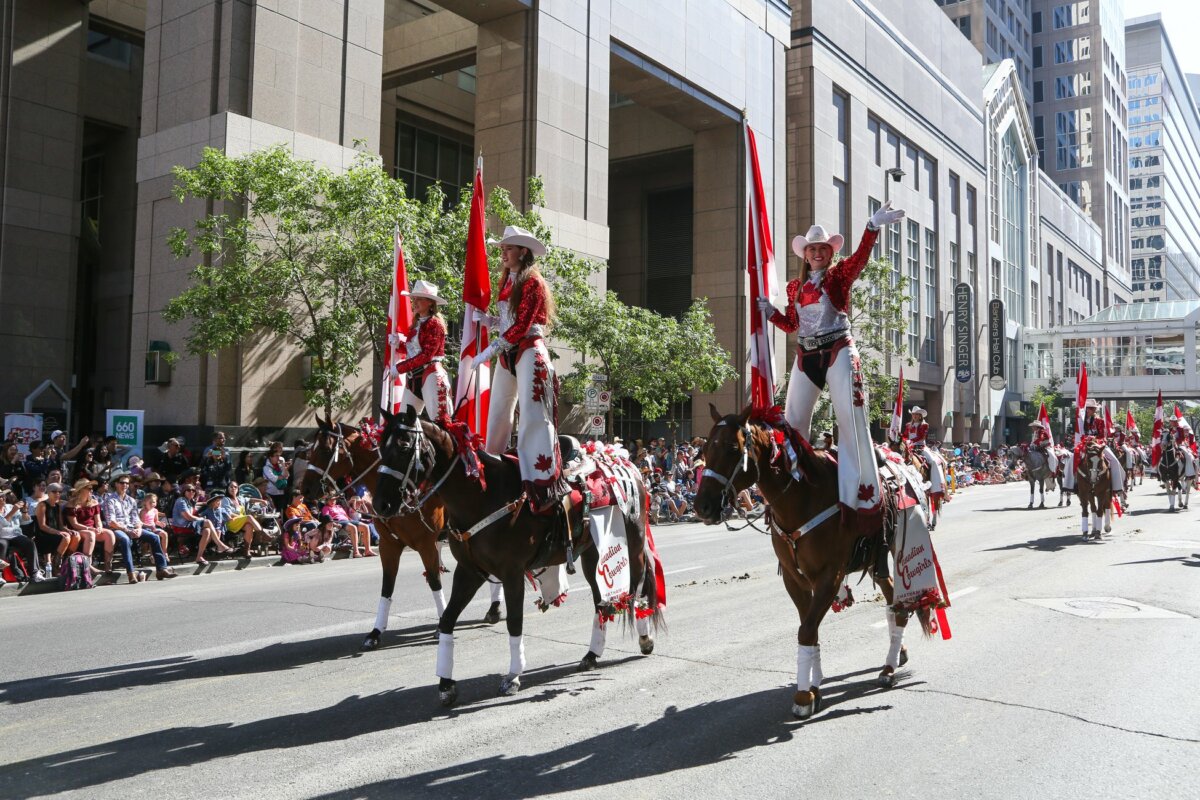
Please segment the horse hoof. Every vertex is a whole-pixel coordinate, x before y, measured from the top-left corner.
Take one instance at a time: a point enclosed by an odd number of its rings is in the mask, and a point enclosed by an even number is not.
[[[439,687],[439,698],[440,704],[444,707],[452,707],[456,702],[458,697],[457,684],[453,681],[443,681],[443,686]]]
[[[500,611],[500,602],[493,602],[490,606],[483,619],[486,624],[495,624],[499,622],[501,618]]]
[[[883,688],[894,688],[896,681],[896,675],[894,670],[890,667],[885,667],[880,673],[877,678],[877,684]]]
[[[381,632],[377,629],[373,629],[364,639],[361,645],[361,650],[366,651],[372,651],[379,648],[381,641]]]
[[[517,694],[520,688],[521,684],[519,675],[507,675],[501,682],[499,688],[499,696],[513,696]]]
[[[581,659],[577,668],[577,672],[584,672],[596,670],[598,666],[598,656],[594,653],[590,651]]]
[[[1043,509],[1046,507],[1044,501],[1040,504],[1039,508]]]
[[[1027,509],[1033,509],[1033,507],[1034,507],[1032,502],[1030,502],[1030,503],[1027,507]]]
[[[654,649],[654,641],[652,637],[648,635],[639,636],[639,644],[640,650],[643,655],[649,655],[653,653]]]
[[[1112,530],[1111,525],[1106,524],[1104,528],[1104,533],[1111,533]],[[1097,532],[1097,538],[1099,538],[1099,534]]]
[[[794,695],[792,710],[793,716],[800,720],[807,720],[816,712],[817,696],[813,691],[797,691]]]
[[[899,665],[902,666],[907,665],[909,658],[907,648],[902,646],[899,658]]]

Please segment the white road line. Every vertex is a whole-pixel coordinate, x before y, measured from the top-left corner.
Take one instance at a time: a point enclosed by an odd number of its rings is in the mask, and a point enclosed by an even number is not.
[[[686,572],[688,572],[703,569],[703,565],[699,566],[694,566],[672,570],[664,571],[664,577]]]
[[[979,587],[975,586],[971,586],[962,589],[955,592],[951,592],[949,596],[951,602],[962,597],[972,593],[978,591]],[[887,621],[885,620],[871,624],[873,628],[881,628],[887,626]]]

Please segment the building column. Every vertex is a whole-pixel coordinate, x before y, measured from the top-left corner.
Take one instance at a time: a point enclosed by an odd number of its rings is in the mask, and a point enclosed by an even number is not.
[[[233,157],[281,143],[298,155],[334,170],[345,169],[355,158],[355,142],[362,139],[368,152],[379,152],[382,63],[383,0],[348,0],[342,3],[281,4],[264,0],[186,0],[148,0],[141,140],[138,144],[138,201],[131,352],[130,406],[146,409],[151,442],[157,426],[173,430],[254,424],[274,432],[291,426],[310,427],[302,390],[303,354],[271,337],[208,358],[181,357],[168,386],[145,385],[140,364],[151,341],[166,341],[174,351],[183,351],[186,328],[168,325],[160,316],[164,305],[186,287],[193,261],[176,261],[165,243],[174,227],[188,227],[211,210],[199,201],[177,202],[172,195],[172,167],[195,165],[206,147],[220,148]],[[369,407],[372,369],[368,355],[360,376],[363,411]]]

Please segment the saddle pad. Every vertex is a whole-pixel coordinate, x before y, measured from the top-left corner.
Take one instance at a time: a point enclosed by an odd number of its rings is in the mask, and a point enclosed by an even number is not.
[[[589,511],[589,526],[599,556],[596,574],[596,580],[602,603],[617,602],[629,594],[630,582],[630,563],[629,550],[624,525],[614,525],[618,510],[612,505],[604,508]]]

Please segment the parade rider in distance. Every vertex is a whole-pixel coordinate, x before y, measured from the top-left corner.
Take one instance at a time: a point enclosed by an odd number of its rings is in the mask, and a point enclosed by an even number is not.
[[[1102,445],[1104,458],[1109,467],[1113,492],[1121,497],[1122,505],[1126,504],[1126,498],[1124,490],[1125,478],[1124,468],[1120,464],[1114,453],[1107,443],[1108,436],[1107,425],[1104,419],[1096,413],[1099,406],[1097,401],[1093,398],[1089,398],[1085,405],[1085,415],[1081,431],[1081,436],[1092,436]],[[1076,453],[1082,452],[1077,446]]]
[[[770,321],[785,332],[798,334],[797,354],[793,364],[784,409],[786,422],[806,438],[810,433],[813,408],[827,383],[840,434],[838,446],[838,482],[843,525],[850,526],[858,522],[864,530],[869,524],[866,518],[881,512],[881,493],[866,410],[867,397],[862,375],[860,358],[850,330],[849,316],[852,285],[867,263],[881,227],[902,220],[905,211],[893,210],[889,201],[872,215],[857,249],[850,257],[834,261],[845,240],[841,234],[829,234],[821,225],[813,225],[806,235],[793,238],[792,250],[802,260],[799,277],[787,283],[787,305],[784,311],[775,310],[767,297],[758,298],[759,310],[772,311]]]
[[[905,425],[904,436],[910,453],[919,455],[929,467],[930,483],[929,491],[930,497],[940,500],[944,500],[944,489],[942,465],[941,458],[927,444],[927,439],[929,426],[926,421],[927,414],[926,410],[915,405],[910,409],[911,421]]]
[[[1196,465],[1196,453],[1195,438],[1190,425],[1185,418],[1168,417],[1171,428],[1167,434],[1174,438],[1179,450],[1183,465],[1182,480],[1194,480],[1197,474]]]
[[[1058,467],[1058,457],[1052,447],[1051,436],[1047,424],[1040,420],[1036,420],[1031,423],[1033,430],[1031,448],[1040,451],[1046,459],[1051,475],[1056,474]]]
[[[413,324],[402,342],[397,334],[393,346],[396,351],[403,344],[405,357],[395,364],[396,374],[407,375],[403,400],[407,408],[412,408],[417,415],[424,409],[430,420],[451,416],[453,410],[449,379],[443,364],[446,334],[446,325],[437,308],[447,302],[439,293],[439,287],[428,281],[416,280],[411,290],[401,293],[411,298],[415,315]]]
[[[473,361],[472,369],[489,362],[493,355],[500,354],[500,364],[493,376],[485,450],[497,454],[506,447],[512,430],[514,405],[519,409],[517,448],[521,476],[531,509],[536,513],[548,513],[553,509],[564,490],[555,420],[556,387],[555,372],[544,339],[554,314],[553,297],[534,259],[546,253],[546,246],[528,231],[515,226],[508,226],[500,243],[503,272],[498,300],[499,318],[484,317],[499,333]]]

